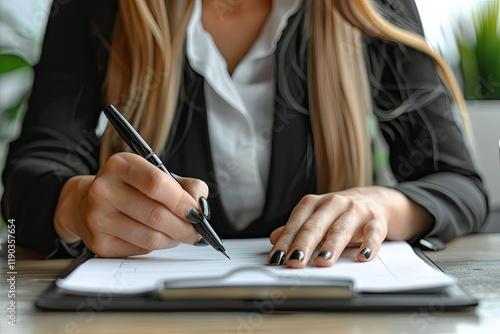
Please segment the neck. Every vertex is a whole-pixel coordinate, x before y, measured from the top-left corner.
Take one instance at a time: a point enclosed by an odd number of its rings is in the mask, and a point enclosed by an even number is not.
[[[257,10],[261,10],[263,8],[267,8],[272,5],[272,0],[203,0],[203,6],[213,6],[213,9],[218,13],[219,17],[237,15],[244,12],[249,12]]]

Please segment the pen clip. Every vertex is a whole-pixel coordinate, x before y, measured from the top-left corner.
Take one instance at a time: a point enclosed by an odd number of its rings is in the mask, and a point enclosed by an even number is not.
[[[142,143],[142,145],[138,145],[137,141],[135,139],[131,139],[130,142],[130,146],[131,148],[134,152],[135,153],[143,157],[147,160],[153,154],[154,154],[153,150],[146,145],[148,144]]]

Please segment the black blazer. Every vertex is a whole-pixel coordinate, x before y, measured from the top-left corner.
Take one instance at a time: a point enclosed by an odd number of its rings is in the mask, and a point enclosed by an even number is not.
[[[74,175],[96,174],[98,170],[100,141],[94,133],[100,112],[105,104],[101,97],[101,88],[107,65],[108,53],[117,6],[116,1],[72,0],[64,4],[54,2],[47,28],[41,58],[35,69],[35,80],[21,134],[11,145],[3,177],[5,190],[2,202],[2,211],[5,219],[16,219],[16,236],[18,244],[50,257],[69,256],[60,243],[53,226],[53,217],[59,194],[65,182]],[[479,230],[488,213],[487,196],[464,141],[461,128],[457,123],[450,98],[438,76],[432,60],[421,53],[402,45],[365,37],[364,44],[374,105],[380,128],[390,150],[390,166],[398,182],[394,187],[429,211],[435,217],[435,225],[430,234],[446,241],[463,234]],[[194,93],[203,81],[186,62],[173,131],[162,155],[169,167],[180,175],[198,177],[213,185],[210,201],[215,216],[211,220],[221,237],[267,236],[272,229],[285,223],[294,205],[304,194],[315,191],[315,170],[311,131],[308,114],[279,99],[281,88],[278,79],[275,119],[283,119],[282,113],[295,113],[299,116],[295,125],[298,134],[275,132],[273,136],[273,155],[265,209],[262,217],[243,231],[236,231],[227,220],[217,197],[217,185],[209,176],[213,169],[208,141],[203,94]],[[382,13],[395,24],[422,34],[421,24],[413,0],[396,1],[376,0],[377,4],[383,7]],[[300,96],[300,92],[307,92],[307,58],[297,64],[298,70],[288,72],[278,71],[275,75],[287,77],[288,85],[295,88],[301,105],[307,111],[307,96]],[[278,47],[277,52],[297,52],[296,46],[306,42],[294,30],[283,34],[296,41],[295,47]],[[188,163],[186,149],[197,150],[198,163]],[[289,20],[303,24],[303,15],[300,11]],[[187,123],[188,106],[194,106],[191,117]],[[401,111],[397,117],[393,116],[395,110]]]

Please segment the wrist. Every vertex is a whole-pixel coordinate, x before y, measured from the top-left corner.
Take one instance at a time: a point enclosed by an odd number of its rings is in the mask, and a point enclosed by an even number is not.
[[[420,235],[423,235],[429,232],[432,228],[434,221],[433,216],[424,208],[413,201],[401,192],[396,189],[388,188],[384,188],[387,190],[386,195],[388,196],[385,200],[387,204],[385,206],[388,228],[387,239],[394,240],[408,240]]]
[[[61,191],[55,212],[53,224],[57,234],[66,244],[74,244],[81,240],[78,230],[78,226],[80,226],[83,219],[81,212],[86,205],[86,197],[89,188],[95,176],[75,176],[66,182]]]

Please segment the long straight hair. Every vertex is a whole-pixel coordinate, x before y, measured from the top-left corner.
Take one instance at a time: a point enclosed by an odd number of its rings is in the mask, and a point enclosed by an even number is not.
[[[372,112],[371,98],[365,61],[362,49],[361,34],[405,44],[431,56],[457,104],[467,127],[468,123],[464,100],[452,73],[442,58],[434,52],[422,36],[395,26],[384,19],[369,0],[308,0],[310,19],[309,82],[309,106],[313,129],[318,179],[318,189],[319,193],[336,191],[355,186],[372,185],[372,168],[370,138],[367,121]],[[182,69],[184,43],[187,27],[193,8],[193,0],[150,0],[138,1],[120,0],[105,84],[107,102],[115,104],[159,153],[163,150],[169,132],[176,106]],[[127,149],[114,131],[105,131],[101,151],[101,163],[105,162],[110,155]]]

